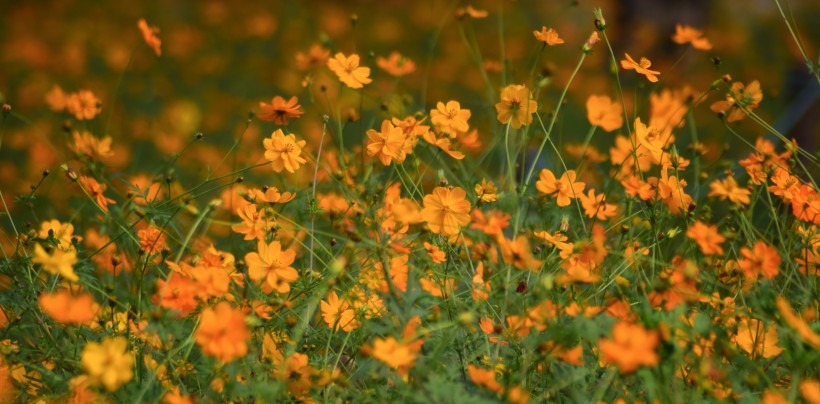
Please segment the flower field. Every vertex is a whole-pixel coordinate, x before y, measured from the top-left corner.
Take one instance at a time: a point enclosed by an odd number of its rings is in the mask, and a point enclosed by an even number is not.
[[[73,0],[16,3],[0,6],[0,403],[419,402],[465,403],[616,402],[820,402],[820,141],[820,4],[807,0],[713,1],[385,1],[228,2],[223,0],[114,3]]]

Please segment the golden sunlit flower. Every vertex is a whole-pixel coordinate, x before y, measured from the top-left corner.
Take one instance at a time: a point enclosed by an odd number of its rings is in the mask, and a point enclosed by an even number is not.
[[[269,138],[264,139],[263,144],[266,150],[264,156],[271,164],[274,171],[278,173],[284,170],[293,173],[300,168],[301,165],[307,162],[301,155],[302,149],[306,144],[305,140],[297,140],[294,134],[285,135],[281,129],[276,129]]]
[[[613,101],[607,95],[592,95],[587,99],[586,106],[588,119],[591,124],[600,127],[606,131],[610,132],[620,128],[623,124],[623,116],[621,104]]]
[[[539,175],[539,179],[536,183],[536,189],[543,194],[555,197],[557,205],[561,207],[569,206],[571,199],[580,197],[585,187],[585,183],[576,181],[576,174],[574,170],[569,170],[564,173],[559,180],[556,178],[550,169],[542,169]]]
[[[438,101],[436,109],[432,110],[430,114],[432,124],[436,126],[437,130],[454,136],[459,132],[466,132],[469,128],[468,120],[471,116],[471,111],[467,109],[462,109],[460,103],[456,101],[448,101],[446,104]]]
[[[279,241],[272,241],[269,245],[260,240],[257,247],[259,252],[252,252],[245,255],[245,261],[248,268],[248,275],[253,281],[264,280],[271,289],[279,293],[286,293],[290,291],[290,284],[298,279],[299,275],[295,269],[291,267],[295,259],[296,253],[290,249],[283,250]]]
[[[737,333],[734,338],[739,347],[754,357],[770,358],[779,355],[784,349],[778,346],[777,347],[778,337],[776,326],[772,325],[764,329],[762,322],[756,319],[743,318],[738,323]]]
[[[358,55],[354,54],[347,56],[341,53],[337,53],[332,59],[328,60],[328,68],[338,76],[339,80],[349,87],[354,89],[363,88],[363,86],[372,82],[372,79],[369,78],[370,72],[370,68],[366,67],[359,67],[360,59]]]
[[[532,114],[537,112],[537,105],[536,101],[531,99],[531,91],[522,85],[510,85],[502,89],[499,102],[495,106],[497,113],[497,119],[503,124],[510,124],[513,128],[517,129],[524,125],[529,125],[532,121]]]
[[[427,224],[428,228],[434,233],[449,236],[455,235],[459,233],[461,227],[466,226],[470,221],[470,202],[465,199],[466,193],[462,188],[456,187],[451,190],[444,187],[436,187],[432,193],[424,197],[424,207],[421,213],[423,219]]]
[[[350,306],[349,302],[339,298],[335,291],[331,291],[328,295],[326,300],[322,300],[320,306],[323,318],[327,325],[337,331],[341,329],[347,333],[359,327],[359,323],[355,317],[355,312]]]
[[[377,156],[384,166],[389,166],[394,159],[398,163],[404,162],[406,155],[406,150],[405,146],[407,139],[402,128],[396,127],[388,120],[383,120],[380,133],[373,129],[369,129],[366,134],[369,139],[367,143],[366,151],[368,156]]]
[[[535,38],[546,45],[552,46],[564,43],[564,40],[560,38],[556,30],[552,28],[547,29],[546,25],[542,27],[540,31],[537,30],[533,31]]]
[[[487,180],[485,177],[480,183],[475,185],[475,192],[477,196],[478,201],[482,203],[489,203],[496,202],[497,198],[497,188],[493,182]]]
[[[635,62],[629,54],[625,54],[626,59],[621,61],[622,67],[626,70],[634,70],[638,73],[643,75],[651,82],[658,82],[657,75],[661,75],[659,71],[650,70],[649,67],[651,67],[651,61],[644,57],[640,58],[640,63]]]
[[[754,80],[747,86],[740,82],[734,82],[731,87],[729,92],[726,96],[726,100],[716,102],[711,105],[711,110],[718,113],[727,114],[726,121],[731,122],[739,121],[745,117],[747,112],[752,110],[758,107],[763,98],[762,90],[758,81]]]
[[[100,343],[90,342],[83,348],[81,359],[82,364],[92,383],[100,383],[109,391],[115,391],[123,384],[131,380],[133,376],[134,358],[128,347],[128,340],[124,337],[110,337],[103,339]]]
[[[80,279],[74,271],[73,266],[78,262],[76,252],[73,248],[67,251],[56,247],[51,254],[47,253],[43,247],[39,244],[35,244],[32,263],[42,265],[44,270],[53,274],[62,276],[70,281],[75,282]]]

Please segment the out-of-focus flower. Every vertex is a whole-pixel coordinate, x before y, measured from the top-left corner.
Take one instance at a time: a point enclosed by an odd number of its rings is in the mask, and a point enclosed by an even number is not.
[[[686,25],[676,24],[676,31],[672,38],[673,41],[679,44],[691,43],[693,48],[701,50],[710,50],[712,46],[708,39],[703,36],[703,32],[690,26]]]
[[[123,384],[131,380],[133,376],[134,357],[128,348],[128,340],[124,337],[111,337],[103,339],[100,343],[90,342],[83,348],[81,359],[82,364],[92,383],[100,383],[109,391],[115,391]]]
[[[266,121],[270,121],[280,125],[287,125],[290,118],[298,118],[305,113],[302,110],[297,97],[295,95],[286,101],[282,96],[274,96],[270,104],[261,101],[259,105],[261,112],[255,115],[260,119]]]
[[[140,19],[137,25],[140,30],[144,40],[149,47],[151,47],[157,56],[161,56],[161,41],[158,37],[159,30],[157,27],[149,26],[145,19]]]

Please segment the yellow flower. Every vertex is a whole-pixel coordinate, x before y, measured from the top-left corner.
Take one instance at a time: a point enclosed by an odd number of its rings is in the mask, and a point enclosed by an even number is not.
[[[762,322],[756,319],[749,319],[745,318],[739,321],[735,341],[740,348],[754,357],[759,358],[769,358],[779,355],[784,349],[777,346],[778,338],[777,330],[774,325],[764,328]]]
[[[282,172],[284,169],[291,173],[300,168],[300,165],[306,163],[305,159],[301,157],[302,148],[306,145],[306,140],[301,140],[297,141],[294,134],[285,135],[281,129],[277,129],[270,138],[264,139],[263,143],[266,150],[264,155],[266,159],[272,163],[272,167],[275,172]]]
[[[529,125],[532,121],[532,114],[537,112],[537,105],[536,101],[531,99],[531,94],[529,89],[522,85],[509,85],[502,89],[500,100],[495,106],[497,113],[497,119],[503,124],[509,123],[513,128],[517,129],[524,125]]]
[[[440,132],[448,133],[452,137],[461,132],[466,132],[469,128],[468,120],[471,116],[471,111],[467,109],[462,109],[459,102],[450,100],[446,104],[438,101],[436,109],[430,111],[431,121]]]
[[[466,226],[470,221],[469,210],[470,212],[470,203],[465,199],[466,193],[462,188],[456,187],[451,190],[444,187],[436,187],[432,193],[424,197],[424,208],[421,213],[423,219],[426,223],[431,232],[448,236],[452,236],[458,234],[461,227]]]
[[[475,185],[475,190],[477,197],[479,201],[485,203],[489,203],[496,202],[497,198],[497,189],[494,183],[484,178],[481,183]]]
[[[394,127],[392,123],[388,120],[383,120],[380,133],[373,129],[368,130],[366,134],[369,140],[368,141],[366,151],[368,156],[377,156],[384,166],[389,166],[394,159],[399,163],[404,161],[406,157],[406,150],[405,146],[407,139],[401,127]]]
[[[102,383],[105,388],[110,391],[115,391],[123,384],[131,380],[133,376],[134,357],[128,349],[128,342],[126,338],[122,337],[104,338],[101,343],[89,342],[83,349],[81,360],[83,367],[91,380],[95,383]]]
[[[369,77],[370,73],[370,67],[359,67],[360,59],[359,55],[353,54],[348,57],[341,53],[337,53],[333,58],[328,61],[328,68],[335,73],[341,81],[349,87],[356,89],[361,88],[372,81]]]
[[[36,264],[41,264],[46,271],[53,274],[60,275],[73,282],[80,280],[72,268],[77,262],[76,251],[73,249],[66,251],[56,248],[49,255],[41,245],[35,243],[34,255],[32,262]]]
[[[560,38],[556,30],[552,28],[547,29],[547,27],[543,26],[540,31],[537,30],[533,31],[535,38],[539,41],[547,45],[552,46],[564,43],[564,40]]]
[[[630,70],[634,69],[638,73],[644,75],[651,82],[658,82],[657,75],[661,75],[659,71],[650,70],[649,67],[651,67],[651,61],[644,57],[640,58],[640,63],[634,61],[629,54],[625,54],[626,59],[621,61],[622,67],[626,70]]]

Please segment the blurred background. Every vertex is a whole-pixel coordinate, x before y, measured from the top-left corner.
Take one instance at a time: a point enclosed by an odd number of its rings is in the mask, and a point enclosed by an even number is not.
[[[318,44],[329,52],[359,53],[375,81],[362,92],[363,123],[346,128],[354,138],[389,115],[403,116],[433,108],[437,101],[458,100],[473,111],[472,125],[478,128],[483,144],[491,144],[497,122],[477,58],[481,61],[496,94],[504,83],[542,84],[541,111],[551,110],[579,58],[581,46],[593,30],[593,8],[602,7],[616,56],[648,57],[662,74],[659,87],[632,73],[621,75],[630,114],[645,112],[651,91],[689,87],[701,93],[725,73],[744,83],[760,80],[764,97],[758,114],[809,150],[816,152],[820,135],[818,85],[809,72],[773,0],[715,1],[706,0],[540,1],[287,1],[241,2],[224,0],[140,2],[103,2],[83,0],[42,1],[0,3],[0,97],[14,109],[4,122],[0,158],[0,187],[11,210],[17,210],[14,199],[39,181],[44,168],[61,175],[58,166],[75,158],[70,148],[72,130],[90,130],[96,137],[111,136],[115,155],[105,162],[112,185],[111,196],[120,202],[130,180],[139,177],[157,183],[170,173],[157,173],[156,168],[186,146],[198,131],[206,136],[181,158],[173,178],[186,188],[196,184],[221,160],[261,101],[269,102],[273,96],[298,96],[306,114],[288,127],[314,147],[321,133],[321,116],[336,113],[330,105],[339,102],[343,116],[359,108],[359,91],[339,90],[339,83],[311,47]],[[608,52],[601,42],[581,68],[580,75],[570,88],[558,135],[559,142],[581,142],[589,127],[583,106],[589,94],[617,94]],[[707,106],[723,97],[715,93],[695,110],[701,140],[718,156],[745,157],[751,150],[728,133]],[[101,100],[101,114],[92,121],[76,121],[66,113],[50,111],[44,97],[55,85],[67,92],[89,89]],[[813,0],[781,0],[811,58],[816,61],[820,44],[820,2]],[[262,139],[277,127],[271,122],[254,121],[242,136],[235,163],[221,168],[221,173],[262,161]],[[52,174],[38,191],[38,212],[69,215],[64,179]],[[702,52],[670,41],[678,22],[702,29],[714,48]],[[376,67],[375,59],[395,50],[416,63],[416,71],[399,79]],[[142,18],[159,29],[163,55],[157,57],[143,40],[136,22]],[[566,44],[543,49],[531,32],[544,26],[556,28]],[[299,178],[276,179],[270,170],[259,171],[258,183],[305,185],[313,174],[301,169]],[[766,132],[748,121],[740,123],[737,131],[751,141]],[[468,5],[488,12],[487,18],[458,17]],[[604,152],[612,145],[612,135],[596,137],[595,144]],[[468,44],[477,44],[478,55],[471,53]]]

